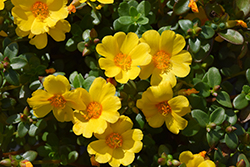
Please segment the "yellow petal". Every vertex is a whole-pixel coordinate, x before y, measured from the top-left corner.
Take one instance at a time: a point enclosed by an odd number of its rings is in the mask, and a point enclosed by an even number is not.
[[[53,109],[53,113],[55,117],[59,122],[62,122],[66,121],[66,122],[74,120],[73,119],[73,111],[71,107],[67,106],[66,105],[63,109],[59,109],[55,108]]]
[[[129,32],[131,33],[128,33],[120,49],[123,54],[129,55],[130,52],[137,46],[139,41],[138,37],[135,33]]]
[[[171,72],[166,72],[168,73],[164,73],[160,75],[162,77],[162,81],[161,82],[165,81],[164,82],[166,81],[169,82],[172,87],[172,88],[176,85],[177,81],[176,76]]]
[[[164,117],[159,113],[156,114],[151,117],[146,118],[148,123],[149,123],[150,126],[154,128],[158,128],[162,126],[164,123]]]
[[[115,76],[115,80],[120,83],[124,84],[128,82],[129,78],[128,72],[121,70],[121,72],[117,75]]]
[[[67,91],[62,95],[66,101],[66,105],[71,107],[72,108],[79,110],[84,110],[86,109],[86,105],[85,104],[81,99],[81,92],[79,90],[84,88],[77,88],[76,90],[72,91]]]
[[[12,10],[12,16],[13,14],[14,18],[16,18],[18,23],[18,27],[23,31],[28,31],[30,30],[35,19],[35,18],[32,12],[30,11],[25,11],[20,8],[16,7],[13,7]]]
[[[115,37],[109,36],[105,36],[102,41],[102,43],[101,43],[96,46],[96,50],[98,53],[99,54],[111,60],[113,60],[115,56],[119,53],[118,46],[118,45],[115,39],[113,38]]]
[[[120,167],[121,164],[120,159],[116,159],[112,157],[110,161],[109,160],[109,165],[112,167]]]
[[[48,32],[51,37],[56,41],[58,42],[60,41],[64,41],[65,39],[65,32],[69,32],[70,30],[70,24],[65,20],[67,22],[63,22],[59,21],[56,25],[55,27],[49,29],[49,32]],[[65,30],[67,31],[64,31]]]
[[[102,119],[103,118],[99,118],[97,119],[90,119],[89,122],[89,127],[92,127],[94,133],[96,133],[100,134],[104,133],[105,129],[107,128],[107,124],[106,120]]]
[[[90,94],[89,95],[89,91],[88,93],[85,89],[81,88],[78,88],[75,90],[80,92],[80,99],[86,106],[91,102],[93,101]]]
[[[171,85],[168,81],[164,81],[162,82],[157,86],[151,86],[148,91],[151,93],[148,96],[148,97],[151,101],[155,101],[159,102],[166,101],[170,100],[173,96],[173,93]]]
[[[184,96],[180,95],[178,96],[177,96],[169,100],[168,102],[171,107],[172,112],[174,112],[180,116],[182,116],[186,115],[186,114],[191,112],[191,110],[189,106],[189,102],[187,98]]]
[[[3,10],[4,8],[4,1],[1,1],[0,4],[0,10]]]
[[[142,66],[146,65],[150,63],[152,59],[152,57],[149,53],[150,49],[148,45],[145,43],[141,43],[135,47],[130,53],[130,55],[132,59],[132,64],[130,65],[135,66]]]
[[[29,35],[30,31],[22,31],[18,26],[15,30],[16,34],[20,37],[24,37],[28,35]]]
[[[159,50],[160,34],[155,30],[149,30],[144,33],[143,34],[140,40],[142,42],[143,42],[147,43],[150,47],[151,49],[150,54],[152,55],[156,54]]]
[[[47,34],[45,33],[43,34],[37,35],[29,41],[30,44],[35,45],[37,49],[42,49],[46,47],[47,43]]]
[[[44,80],[43,85],[46,91],[47,90],[49,93],[54,94],[62,94],[67,91],[69,91],[70,87],[71,87],[68,80],[65,76],[60,75],[56,76],[52,75],[47,76]]]
[[[179,159],[181,163],[185,163],[186,164],[194,158],[194,154],[193,156],[192,152],[188,151],[184,151],[179,155]]]
[[[124,152],[122,148],[119,147],[113,150],[112,159],[114,158],[115,159],[122,159],[124,156]]]
[[[115,39],[118,45],[118,46],[119,51],[126,37],[126,34],[123,32],[117,32],[114,36]]]
[[[95,155],[95,160],[100,163],[106,163],[111,160],[111,156],[113,153],[113,149],[112,149],[108,146],[107,146],[105,142],[107,140],[103,139],[105,140],[100,140],[94,141],[89,144],[87,148],[88,153],[91,154],[95,154],[96,156]]]
[[[119,119],[116,123],[110,125],[110,126],[113,130],[113,131],[118,133],[121,134],[128,130],[129,130],[133,127],[133,123],[129,117],[122,115],[121,115]]]
[[[192,58],[189,52],[184,50],[182,51],[178,54],[173,56],[170,61],[171,61],[172,67],[171,72],[175,74],[176,76],[180,77],[184,77],[188,75],[190,71],[190,69],[189,65],[191,64],[192,60]]]
[[[150,78],[148,77],[152,74],[155,67],[154,63],[153,62],[152,60],[148,65],[144,66],[141,67],[141,71],[139,75],[140,78],[144,80],[148,78]]]
[[[114,77],[120,73],[121,72],[121,68],[115,65],[113,60],[108,59],[104,58],[100,58],[99,60],[99,64],[101,69],[105,70],[105,75],[108,77]]]
[[[150,82],[151,85],[155,85],[154,86],[159,84],[162,80],[162,78],[160,74],[163,72],[159,69],[157,68],[153,68],[155,69],[153,70]]]
[[[188,121],[183,118],[175,113],[173,111],[172,113],[167,115],[165,118],[165,122],[167,127],[172,133],[177,134],[179,133],[179,130],[182,130],[187,126],[188,122]]]
[[[137,67],[131,67],[131,68],[127,73],[127,74],[129,77],[129,79],[134,80],[139,74],[141,69],[140,68],[136,66]]]
[[[125,152],[124,156],[120,161],[123,166],[127,166],[133,162],[135,157],[135,154],[132,152],[129,151]]]
[[[114,0],[99,0],[97,1],[103,4],[110,4],[114,3]]]
[[[24,10],[30,10],[30,9],[32,6],[36,1],[37,0],[23,0],[20,4],[20,1],[18,0],[11,0],[12,4],[15,6],[20,8]]]
[[[139,129],[133,129],[129,130],[123,133],[122,136],[124,140],[131,140],[132,139],[136,141],[136,140],[139,141],[143,139],[143,134],[141,130]]]
[[[104,133],[100,134],[96,133],[94,133],[94,135],[97,139],[106,140],[107,136],[109,136],[112,132],[113,134],[113,130],[110,126],[110,124],[108,124],[106,129],[105,129]]]
[[[147,93],[145,91],[142,95],[142,99],[137,100],[136,106],[141,109],[143,113],[145,116],[146,117],[151,117],[156,114],[158,113],[158,111],[155,105],[158,103],[156,102],[152,102],[147,96],[146,98],[147,94],[146,96]]]
[[[214,162],[210,160],[206,160],[204,161],[201,163],[200,163],[198,167],[216,167]]]
[[[46,104],[42,105],[43,106],[33,108],[33,113],[37,118],[41,118],[47,115],[53,108],[54,107],[49,104]]]
[[[32,34],[39,35],[45,33],[49,31],[49,27],[47,26],[47,22],[41,22],[39,18],[37,18],[39,17],[35,18],[32,24],[30,29]],[[20,28],[23,30],[25,29]]]

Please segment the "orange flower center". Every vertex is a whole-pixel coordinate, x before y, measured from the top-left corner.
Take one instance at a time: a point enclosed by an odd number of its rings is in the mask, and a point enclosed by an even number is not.
[[[47,4],[39,1],[37,1],[37,2],[33,4],[31,10],[34,16],[37,17],[42,21],[48,17],[49,13],[49,12]]]
[[[51,105],[55,107],[56,108],[60,109],[65,107],[66,100],[64,99],[62,95],[55,95],[47,100],[50,101]]]
[[[87,114],[82,114],[82,118],[83,116],[86,120],[90,120],[92,118],[96,119],[99,118],[102,112],[102,105],[100,103],[93,101],[95,102],[90,102],[87,107],[86,112],[87,110]]]
[[[110,148],[114,149],[120,147],[122,147],[123,142],[122,137],[120,134],[116,133],[111,133],[106,139],[106,143]]]
[[[153,60],[155,67],[161,70],[166,71],[171,67],[170,58],[172,57],[164,51],[160,50],[162,51],[158,51],[153,57]]]
[[[158,110],[158,112],[159,112],[164,116],[165,116],[169,113],[171,113],[171,107],[168,103],[167,101],[162,101],[164,102],[161,102],[155,105]]]
[[[119,67],[123,70],[128,71],[131,67],[132,60],[130,56],[125,54],[120,53],[116,55],[114,59],[114,61],[115,65]]]

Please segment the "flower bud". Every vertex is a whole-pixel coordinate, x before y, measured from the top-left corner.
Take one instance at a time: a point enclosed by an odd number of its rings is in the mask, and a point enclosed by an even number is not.
[[[172,166],[173,165],[171,160],[168,160],[167,162],[167,166]]]
[[[236,130],[237,128],[233,126],[231,126],[231,125],[227,127],[225,131],[228,133],[230,133]]]
[[[236,164],[236,167],[246,167],[246,163],[245,163],[244,159],[240,159]]]
[[[138,114],[139,112],[139,111],[137,107],[133,107],[132,110],[134,113]]]
[[[158,160],[158,164],[161,165],[165,165],[166,163],[166,159],[164,158],[159,158]]]
[[[174,166],[179,166],[181,163],[177,160],[173,159],[175,160],[172,160],[173,167]]]
[[[91,53],[91,52],[89,49],[88,50],[86,45],[84,49],[83,48],[82,56],[85,56]],[[86,44],[87,44],[86,42],[85,46]]]
[[[92,40],[93,39],[97,37],[98,35],[95,29],[93,27],[90,32],[90,36]]]
[[[100,42],[100,39],[96,38],[93,40],[94,44],[96,44]]]
[[[133,101],[129,101],[128,103],[128,107],[131,108],[133,108],[135,106],[135,102]]]
[[[169,160],[173,160],[173,156],[170,154],[168,154],[167,157]]]
[[[0,165],[7,166],[7,167],[11,166],[11,160],[9,159],[5,159],[0,161]]]

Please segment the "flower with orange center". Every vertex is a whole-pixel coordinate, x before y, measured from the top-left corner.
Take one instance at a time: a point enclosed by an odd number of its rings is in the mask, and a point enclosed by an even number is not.
[[[197,6],[196,1],[199,1],[197,0],[188,0],[190,1],[188,5],[188,8],[189,6],[194,13],[199,13],[198,7]]]
[[[3,10],[4,8],[4,2],[7,0],[0,0],[0,10]]]
[[[61,41],[65,39],[64,34],[65,32],[69,32],[70,28],[70,24],[64,19],[68,16],[68,11],[66,5],[68,1],[66,0],[26,0],[22,1],[16,0],[11,0],[14,6],[12,9],[12,14],[14,17],[14,22],[17,26],[18,30],[17,35],[23,37],[29,35],[29,38],[33,38],[30,43],[32,44],[36,43],[37,48],[41,49],[47,45],[47,32],[51,36],[57,41]],[[61,23],[57,24],[60,20]],[[61,31],[64,31],[63,35]],[[34,39],[38,37],[40,39]],[[41,42],[43,44],[37,44]],[[33,41],[38,40],[35,42]]]
[[[80,92],[79,89],[73,90],[75,91],[70,91],[70,86],[69,82],[66,77],[65,77],[61,75],[56,76],[52,75],[48,75],[44,80],[43,85],[45,90],[39,89],[32,93],[32,97],[27,99],[27,101],[31,108],[33,108],[33,113],[36,117],[40,118],[46,116],[52,109],[54,115],[57,120],[61,122],[68,121],[72,121],[73,119],[73,112],[72,108],[77,109],[84,109],[86,108],[85,104],[81,101],[79,100],[80,96]]]
[[[188,99],[185,96],[181,95],[174,97],[173,96],[172,88],[169,82],[165,80],[164,80],[157,86],[152,86],[147,89],[142,95],[141,99],[137,100],[136,106],[140,109],[141,109],[146,118],[147,121],[151,127],[156,128],[160,127],[165,123],[167,127],[172,133],[177,134],[179,133],[179,130],[183,130],[187,125],[188,123],[189,122],[182,118],[182,116],[183,116],[190,112],[191,112]]]
[[[185,151],[181,153],[179,157],[180,162],[185,164],[186,166],[187,167],[214,167],[216,166],[214,162],[210,160],[205,160],[204,157],[205,157],[204,152],[202,152],[198,154],[191,154],[193,153],[189,151]]]
[[[102,43],[98,44],[96,48],[97,52],[104,57],[99,59],[100,68],[105,70],[105,75],[108,77],[115,77],[116,81],[123,83],[127,83],[129,79],[133,80],[139,75],[140,71],[140,66],[144,66],[150,63],[152,58],[149,53],[150,49],[146,43],[139,43],[138,36],[134,33],[130,33],[126,34],[122,32],[118,32],[113,36],[107,36],[103,38]]]
[[[189,65],[191,64],[192,58],[189,52],[185,50],[182,50],[186,44],[185,39],[180,35],[170,30],[163,31],[161,35],[155,30],[147,30],[142,36],[140,40],[142,43],[146,43],[150,46],[151,50],[150,54],[152,55],[152,61],[147,65],[141,67],[141,72],[139,76],[142,79],[147,79],[151,74],[151,85],[157,85],[163,80],[167,80],[171,82],[172,88],[176,83],[176,77],[174,76],[180,77],[184,77],[188,75],[190,71]]]
[[[88,92],[84,89],[81,89],[81,98],[80,100],[87,106],[85,110],[75,110],[74,115],[74,121],[73,130],[76,135],[81,135],[81,133],[84,137],[91,138],[93,133],[103,133],[107,127],[108,123],[112,123],[116,122],[119,118],[119,114],[118,110],[121,108],[121,104],[120,100],[116,95],[115,97],[116,90],[114,86],[110,82],[106,83],[105,79],[104,79],[100,77],[94,80]]]
[[[107,162],[113,167],[117,167],[121,165],[126,166],[132,163],[135,157],[135,153],[137,153],[141,150],[143,145],[141,141],[143,137],[142,131],[138,129],[131,129],[133,125],[133,123],[130,119],[129,117],[122,115],[117,122],[114,123],[109,125],[103,134],[94,134],[95,136],[98,140],[92,142],[88,145],[87,150],[89,154],[94,155],[95,155],[95,160],[100,163],[107,163]]]

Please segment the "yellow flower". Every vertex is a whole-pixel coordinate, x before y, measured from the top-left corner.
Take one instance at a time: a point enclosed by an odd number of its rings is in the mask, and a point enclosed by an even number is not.
[[[187,167],[215,167],[215,165],[213,161],[209,160],[205,160],[204,158],[205,157],[200,154],[194,154],[193,156],[192,152],[188,151],[185,151],[181,153],[179,157],[180,162],[184,163],[186,166]]]
[[[77,89],[73,91],[70,91],[71,86],[70,86],[69,82],[66,77],[60,75],[56,76],[52,75],[48,75],[44,80],[43,85],[45,90],[39,89],[32,93],[32,97],[27,99],[28,104],[33,108],[33,113],[36,117],[40,118],[45,116],[52,110],[55,117],[59,122],[69,121],[73,120],[73,112],[72,108],[77,109],[84,109],[86,108],[85,104],[81,101],[79,100],[80,96],[80,91]]]
[[[136,34],[131,32],[126,35],[126,34],[122,32],[118,32],[113,36],[107,36],[103,38],[102,43],[97,45],[96,49],[98,53],[105,57],[99,59],[100,68],[105,70],[105,75],[108,77],[115,77],[116,81],[123,83],[127,83],[129,79],[133,80],[139,75],[140,71],[140,66],[146,65],[150,63],[151,59],[151,55],[149,54],[150,48],[146,43],[140,43],[139,45],[139,40]]]
[[[173,98],[173,92],[170,83],[167,81],[163,81],[157,86],[152,86],[147,89],[142,95],[142,99],[139,99],[136,104],[137,107],[141,109],[146,118],[147,121],[151,127],[156,128],[160,127],[165,123],[167,127],[172,133],[177,134],[179,133],[179,130],[182,130],[186,127],[188,123],[188,121],[181,117],[190,112],[189,102],[187,98],[185,96],[181,95],[177,96]]]
[[[108,125],[108,123],[106,122],[112,123],[116,122],[119,118],[119,113],[117,110],[121,108],[121,103],[119,97],[115,96],[116,90],[114,86],[110,83],[106,83],[105,79],[99,77],[94,80],[89,90],[89,94],[85,89],[81,89],[81,99],[86,106],[87,106],[85,110],[75,110],[74,115],[75,123],[73,127],[73,130],[76,135],[81,135],[81,134],[85,137],[89,138],[92,137],[92,133],[99,133],[99,134],[104,132]]]
[[[114,3],[114,0],[97,0],[98,2],[102,4],[110,4]],[[84,3],[88,0],[80,0],[80,3]],[[95,2],[96,0],[91,0],[89,1]]]
[[[70,31],[71,27],[70,23],[68,21],[64,20],[59,20],[54,27],[49,28],[48,34],[56,41],[58,42],[60,41],[64,41],[66,37],[65,38],[65,33]],[[37,35],[32,34],[31,31],[22,31],[18,26],[15,31],[17,35],[21,37],[24,37],[28,35],[29,40],[30,39],[29,43],[36,46],[37,49],[43,49],[47,44],[47,33],[44,33]]]
[[[163,80],[170,80],[172,87],[176,85],[176,77],[174,76],[180,77],[184,77],[188,75],[190,71],[189,65],[191,64],[192,58],[189,52],[183,49],[186,44],[184,37],[170,30],[163,31],[161,35],[156,31],[154,30],[148,30],[142,35],[141,42],[146,43],[152,48],[150,53],[153,57],[151,63],[146,66],[141,67],[140,79],[147,79],[152,73],[151,80],[151,85],[157,85]]]
[[[143,137],[143,134],[141,130],[137,129],[131,129],[133,125],[133,124],[129,117],[122,115],[116,123],[110,125],[103,134],[95,134],[95,135],[98,140],[92,142],[88,145],[87,150],[89,154],[95,154],[95,160],[100,163],[107,163],[107,162],[113,167],[118,167],[122,164],[124,166],[126,166],[132,163],[135,157],[134,153],[138,153],[142,148],[143,145],[141,141]]]
[[[196,1],[199,1],[197,0],[190,0],[189,5],[188,3],[188,8],[189,6],[194,13],[199,13],[198,7],[197,6]]]
[[[0,0],[0,10],[3,10],[4,8],[4,1],[7,1],[5,0]]]
[[[192,20],[196,18],[200,19],[201,23],[201,26],[205,25],[205,22],[209,20],[206,15],[205,11],[202,6],[199,6],[199,13],[188,13],[184,18],[184,19],[188,19],[192,21]]]

